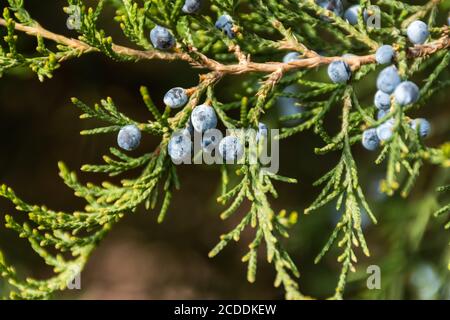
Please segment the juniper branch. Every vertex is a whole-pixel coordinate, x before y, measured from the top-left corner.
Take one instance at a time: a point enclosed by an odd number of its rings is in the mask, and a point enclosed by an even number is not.
[[[314,68],[323,65],[327,65],[334,61],[342,60],[342,57],[327,57],[317,56],[287,63],[274,62],[258,63],[248,61],[244,63],[226,65],[202,55],[202,61],[199,65],[195,59],[194,61],[189,53],[179,52],[163,52],[155,50],[142,51],[114,44],[112,44],[113,51],[119,55],[130,57],[137,61],[142,60],[183,60],[197,67],[205,68],[223,74],[240,74],[254,72],[274,73],[280,70],[285,72],[297,69],[308,68]],[[69,38],[59,35],[47,30],[40,26],[34,27],[26,26],[19,23],[14,23],[14,28],[19,31],[22,31],[30,35],[39,36],[67,46],[75,50],[80,54],[100,51],[99,49],[91,46],[79,40]],[[446,49],[450,46],[450,42],[448,34],[448,28],[446,28],[442,37],[434,42],[409,48],[408,55],[411,58],[421,57],[435,53],[437,51]],[[375,63],[375,54],[360,56],[354,56],[344,60],[355,70],[363,65]],[[8,22],[4,19],[0,18],[0,25],[6,26]],[[190,49],[195,51],[195,47]]]
[[[282,128],[279,138],[287,138],[310,128],[324,141],[324,146],[315,149],[316,154],[341,151],[341,157],[334,168],[316,182],[323,187],[317,198],[304,213],[309,213],[335,200],[337,210],[344,209],[341,218],[316,260],[320,260],[336,242],[342,251],[338,258],[341,269],[333,298],[342,299],[349,272],[354,271],[357,261],[355,248],[360,246],[367,257],[369,252],[361,226],[363,210],[376,222],[362,191],[352,147],[361,137],[363,130],[376,127],[393,117],[393,137],[383,142],[377,163],[387,159],[386,178],[382,184],[383,190],[390,195],[401,186],[402,172],[406,177],[401,195],[407,197],[425,162],[449,167],[448,145],[432,148],[425,146],[406,113],[419,106],[435,92],[447,86],[449,82],[441,79],[449,63],[449,27],[435,27],[438,1],[433,0],[422,6],[405,4],[399,1],[376,1],[399,15],[383,14],[388,24],[379,30],[365,29],[363,9],[358,16],[358,23],[353,25],[313,1],[243,1],[252,13],[238,13],[238,1],[211,1],[213,10],[233,15],[232,37],[215,27],[208,16],[181,15],[182,1],[149,1],[115,0],[110,3],[118,10],[116,17],[125,36],[136,45],[137,49],[117,44],[96,24],[107,2],[100,0],[95,8],[87,8],[82,0],[67,0],[80,10],[81,22],[78,40],[55,33],[46,29],[29,15],[21,0],[9,0],[9,9],[5,9],[0,24],[6,27],[6,48],[0,47],[0,72],[19,66],[29,66],[43,81],[66,60],[96,52],[118,61],[137,61],[146,60],[183,61],[208,73],[201,74],[197,86],[185,90],[189,102],[173,116],[168,106],[162,112],[152,100],[148,89],[141,87],[143,100],[153,119],[141,124],[120,112],[110,97],[91,107],[74,97],[73,102],[83,113],[81,118],[95,118],[104,122],[107,126],[84,130],[82,134],[105,134],[115,132],[130,124],[144,133],[158,136],[161,140],[154,150],[133,158],[114,148],[110,149],[112,156],[104,156],[104,165],[83,165],[83,171],[120,175],[132,169],[141,170],[137,177],[123,180],[116,185],[106,181],[100,185],[80,183],[75,175],[60,163],[60,176],[76,195],[87,202],[84,210],[68,213],[28,204],[20,199],[10,188],[2,186],[0,194],[16,205],[17,210],[27,214],[30,222],[21,224],[10,216],[6,216],[6,226],[28,240],[32,248],[46,263],[54,268],[55,276],[45,280],[29,279],[23,282],[0,251],[0,274],[13,286],[11,298],[49,298],[55,291],[64,289],[71,278],[84,267],[90,255],[114,224],[141,206],[154,209],[160,197],[161,203],[157,221],[161,223],[165,219],[174,192],[180,185],[175,166],[168,155],[168,145],[173,133],[185,128],[192,112],[203,99],[214,108],[221,122],[228,128],[257,128],[264,110],[271,108],[279,97],[295,99],[306,111],[284,117],[280,120],[306,120],[298,125]],[[273,181],[296,182],[296,180],[269,173],[259,166],[243,162],[237,171],[241,181],[229,190],[229,178],[226,166],[222,166],[222,192],[219,202],[231,204],[220,216],[225,219],[236,213],[246,200],[251,206],[234,229],[223,236],[209,256],[217,255],[231,240],[238,241],[242,232],[249,226],[254,229],[254,237],[243,260],[247,265],[247,279],[253,283],[256,278],[258,249],[265,245],[267,259],[276,270],[275,286],[283,285],[287,299],[304,299],[297,282],[298,269],[281,242],[297,219],[295,212],[288,216],[285,210],[276,215],[267,195],[278,196]],[[421,91],[421,100],[414,105],[402,106],[393,102],[388,113],[379,119],[372,119],[374,106],[362,105],[355,91],[355,85],[376,68],[376,51],[385,39],[393,43],[400,75],[406,79],[437,64]],[[215,95],[215,85],[227,75],[248,75],[243,87],[246,94],[237,94],[233,102],[221,103]],[[335,62],[345,62],[353,75],[347,84],[326,82],[309,77],[317,67],[329,65]],[[405,26],[420,17],[427,18],[433,39],[425,44],[409,46],[404,35]],[[176,43],[174,49],[163,51],[151,46],[144,32],[158,24],[170,29]],[[27,57],[18,51],[16,30],[37,38],[37,56]],[[323,122],[331,109],[337,107],[342,112],[340,131],[335,134],[328,132]],[[298,59],[278,63],[279,54],[287,50],[298,53]],[[300,86],[299,92],[287,92],[286,88],[292,85]],[[229,111],[239,108],[239,119],[234,119]],[[57,46],[53,52],[45,45],[48,40]],[[317,53],[319,48],[327,49],[332,56]],[[333,40],[329,42],[321,37],[324,30]],[[372,1],[361,1],[362,8],[368,8]],[[342,53],[351,49],[354,55],[343,57]],[[63,259],[62,252],[69,252],[72,259]],[[448,210],[447,205],[436,214]]]

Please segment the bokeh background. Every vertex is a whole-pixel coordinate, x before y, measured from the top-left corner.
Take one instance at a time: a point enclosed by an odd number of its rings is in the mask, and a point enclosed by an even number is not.
[[[14,70],[4,75],[0,80],[0,181],[11,187],[28,203],[45,204],[56,210],[80,210],[84,205],[58,178],[57,161],[61,160],[77,172],[84,163],[101,163],[103,154],[116,144],[115,135],[80,136],[79,132],[98,123],[78,119],[79,112],[68,100],[74,96],[90,104],[110,95],[123,112],[144,122],[149,116],[138,92],[140,85],[146,85],[161,108],[163,93],[175,86],[190,87],[196,85],[200,71],[191,69],[186,63],[166,62],[115,63],[101,54],[92,54],[65,63],[54,75],[53,79],[40,83],[35,75],[26,70]],[[214,259],[209,259],[206,254],[217,243],[219,235],[232,228],[246,209],[245,205],[230,221],[220,221],[219,214],[222,209],[215,201],[219,190],[220,174],[215,167],[192,165],[179,168],[183,188],[176,193],[165,222],[159,226],[156,222],[156,213],[143,208],[125,217],[99,246],[82,274],[82,290],[62,292],[57,298],[97,299],[242,299],[283,299],[283,291],[273,287],[274,272],[261,252],[256,284],[246,282],[246,267],[240,260],[252,238],[252,230],[247,230],[239,243],[233,243]],[[406,200],[396,196],[388,198],[378,192],[378,182],[383,176],[384,166],[373,163],[376,156],[357,145],[354,150],[365,192],[380,223],[375,226],[368,222],[365,228],[372,257],[360,259],[356,273],[351,275],[346,294],[347,298],[450,299],[450,289],[447,262],[450,256],[448,232],[443,229],[445,218],[436,219],[430,214],[446,199],[437,197],[434,189],[448,181],[449,172],[426,164],[410,197]],[[300,285],[302,292],[319,297],[332,295],[340,269],[336,261],[337,253],[333,249],[319,265],[312,262],[331,232],[338,213],[330,206],[308,216],[300,214],[298,224],[292,228],[287,248],[301,272]],[[322,142],[311,133],[304,133],[282,142],[280,148],[281,174],[297,178],[301,182],[296,185],[277,185],[281,197],[273,201],[274,209],[303,212],[320,190],[310,185],[337,162],[339,154],[316,156],[312,150]],[[47,277],[52,273],[33,252],[26,241],[4,227],[0,225],[0,247],[23,276]],[[433,135],[425,142],[431,146],[437,146],[449,139],[450,110],[447,92],[440,92],[412,116],[428,117],[433,126]],[[70,36],[76,36],[65,28],[66,17],[62,11],[63,1],[28,1],[27,6],[34,17],[50,30]],[[367,266],[372,264],[380,265],[382,274],[382,290],[366,290]],[[225,100],[239,87],[242,78],[226,78],[217,89]],[[376,74],[372,74],[358,89],[358,93],[369,104],[373,93]],[[104,28],[109,29],[117,42],[126,43],[112,19],[114,12],[110,9],[102,22]],[[17,214],[9,201],[0,198],[0,219],[6,214]],[[24,51],[33,52],[35,39],[22,36],[19,42]],[[158,143],[153,137],[145,136],[139,151],[150,150]],[[79,173],[81,181],[99,182],[106,178],[102,175]],[[270,127],[276,127],[279,107],[264,116]],[[338,110],[334,110],[329,117],[331,127],[339,125]],[[447,69],[441,77],[448,80],[450,73]],[[7,1],[0,0],[1,8]]]

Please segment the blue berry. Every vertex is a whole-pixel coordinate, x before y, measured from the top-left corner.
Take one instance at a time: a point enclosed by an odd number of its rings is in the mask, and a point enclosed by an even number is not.
[[[298,52],[288,52],[283,58],[283,63],[287,63],[302,59],[301,58],[300,55]]]
[[[385,141],[389,140],[392,136],[393,135],[394,121],[391,119],[390,119],[376,128],[376,132],[379,140],[381,141]]]
[[[379,111],[378,109],[377,116],[377,120],[379,120],[385,117],[389,112],[389,110],[384,110],[380,109]]]
[[[165,105],[170,107],[171,108],[179,108],[183,106],[187,103],[188,99],[188,97],[186,93],[186,90],[180,87],[176,87],[169,90],[165,95],[163,100],[164,100]]]
[[[169,30],[161,26],[157,25],[151,30],[150,34],[150,38],[152,43],[155,48],[165,50],[172,48],[175,44],[175,40],[173,36]]]
[[[427,137],[430,133],[431,129],[431,125],[430,124],[427,120],[422,118],[418,118],[411,121],[410,125],[412,129],[416,131],[419,130],[419,135],[423,138]]]
[[[402,106],[414,103],[418,100],[420,95],[418,86],[414,83],[409,81],[405,81],[401,83],[400,83],[395,90],[394,95],[396,103],[397,103]]]
[[[427,24],[419,20],[416,20],[409,25],[407,29],[407,35],[410,41],[414,44],[424,44],[427,39],[429,35],[429,32]]]
[[[215,128],[217,125],[217,118],[216,114],[214,110],[211,106],[203,104],[203,105],[196,106],[192,112],[191,117],[192,124],[194,128],[197,132],[204,132],[209,129]]]
[[[380,47],[379,47],[376,52],[376,56],[375,57],[378,64],[386,64],[391,63],[394,56],[395,52],[392,46],[390,45],[384,45]]]
[[[239,139],[240,138],[238,138],[234,136],[227,136],[223,139],[222,139],[219,145],[219,152],[223,159],[227,162],[232,162],[238,160],[242,157],[244,153],[243,146]]]
[[[136,149],[139,146],[141,137],[141,133],[138,127],[134,125],[127,125],[120,129],[117,139],[117,142],[120,148],[129,151]]]
[[[192,142],[190,138],[183,134],[175,134],[170,138],[168,146],[168,153],[171,158],[175,163],[179,163],[184,160],[188,160],[191,155],[192,146]]]
[[[376,129],[368,129],[363,132],[362,139],[362,146],[368,150],[372,151],[378,148],[380,141],[377,135],[377,133]]]
[[[232,17],[226,14],[222,15],[216,20],[215,27],[219,29],[223,29],[226,25],[231,24],[233,24],[233,20]]]
[[[377,88],[382,91],[386,93],[391,94],[400,83],[401,79],[395,66],[391,66],[387,67],[380,72],[377,79]]]
[[[256,136],[256,140],[259,141],[262,139],[260,138],[267,138],[268,134],[268,128],[265,124],[260,122],[258,125],[258,130]]]
[[[378,90],[375,95],[374,98],[374,103],[377,109],[382,110],[389,110],[391,103],[390,95],[380,90]]]
[[[316,3],[323,8],[333,12],[335,15],[342,16],[344,12],[344,7],[341,0],[316,0]]]
[[[192,14],[196,12],[200,9],[201,4],[201,0],[185,0],[185,2],[182,8],[183,13]]]
[[[235,37],[235,34],[233,30],[233,22],[232,18],[228,15],[223,15],[219,17],[215,24],[215,27],[223,32],[227,35],[227,37],[231,39]]]
[[[330,79],[335,83],[346,83],[350,78],[352,73],[350,68],[346,61],[333,61],[328,67],[328,74]]]
[[[348,21],[351,25],[356,25],[358,22],[358,17],[360,13],[361,9],[360,5],[353,5],[346,10],[344,14],[344,19]],[[364,21],[366,21],[368,17],[367,11],[365,10],[364,9],[363,17]]]
[[[201,145],[204,152],[208,152],[208,153],[212,152],[220,142],[222,137],[222,135],[219,130],[213,129],[209,129],[208,131],[207,129],[203,135]]]

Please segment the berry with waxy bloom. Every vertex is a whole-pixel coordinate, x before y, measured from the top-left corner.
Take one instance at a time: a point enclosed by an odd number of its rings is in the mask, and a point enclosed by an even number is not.
[[[372,151],[378,148],[380,141],[377,135],[376,129],[368,129],[363,132],[362,139],[362,144],[365,149]]]
[[[349,65],[344,61],[340,60],[338,61],[333,61],[328,67],[328,74],[330,79],[335,83],[346,83],[350,78],[352,73]]]
[[[391,94],[400,83],[401,79],[395,66],[391,65],[391,66],[387,67],[380,72],[377,78],[377,88],[382,91],[388,94]]]
[[[391,63],[394,57],[395,53],[395,52],[392,46],[390,45],[383,45],[377,49],[375,57],[378,64],[386,64]]]
[[[379,140],[382,141],[386,141],[390,139],[392,137],[394,128],[394,120],[392,119],[390,119],[388,120],[376,128],[376,132]]]
[[[405,81],[401,83],[400,83],[395,90],[394,94],[395,102],[400,105],[402,106],[414,103],[419,99],[420,94],[418,86],[414,83],[410,81]]]
[[[175,40],[173,36],[169,30],[167,28],[157,25],[151,30],[150,35],[150,39],[154,47],[158,49],[165,50],[171,49],[175,44]]]
[[[188,99],[188,97],[186,93],[186,90],[180,87],[176,87],[171,89],[165,94],[163,101],[164,100],[165,105],[169,106],[171,108],[179,108],[183,106],[187,103]]]
[[[209,129],[215,128],[217,125],[217,116],[213,108],[208,105],[204,104],[202,105],[196,106],[192,112],[191,117],[191,121],[194,128],[197,132],[204,132]]]
[[[129,151],[136,149],[139,146],[141,138],[141,132],[137,126],[133,125],[125,125],[119,132],[117,138],[117,142],[120,148]]]
[[[356,25],[358,22],[358,17],[360,13],[361,9],[361,6],[359,5],[353,5],[346,10],[344,14],[344,19],[348,21],[351,25]],[[368,18],[368,14],[366,10],[365,9],[363,15],[363,19],[365,22]]]
[[[185,2],[182,8],[183,13],[192,14],[196,12],[200,9],[201,5],[201,0],[185,0]]]
[[[227,37],[231,39],[235,37],[235,34],[233,30],[233,19],[228,15],[223,15],[219,17],[215,24],[215,27],[223,32],[227,35]]]
[[[409,25],[407,29],[407,35],[410,41],[414,44],[421,44],[425,43],[425,42],[429,36],[429,30],[427,24],[422,21],[418,20],[416,20]]]
[[[382,110],[389,110],[389,109],[391,105],[391,96],[388,94],[380,90],[378,90],[375,95],[374,98],[374,103],[377,109]]]
[[[418,118],[411,121],[410,125],[412,129],[417,131],[418,129],[420,137],[424,138],[428,136],[429,135],[431,130],[431,126],[429,122],[426,119],[422,118]]]
[[[191,155],[192,146],[192,142],[189,136],[182,134],[178,133],[173,135],[169,141],[168,148],[168,153],[171,158],[175,163],[179,163],[185,160],[188,160]]]

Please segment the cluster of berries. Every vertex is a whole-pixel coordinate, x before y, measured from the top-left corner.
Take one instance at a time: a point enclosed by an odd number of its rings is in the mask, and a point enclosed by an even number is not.
[[[213,108],[206,104],[195,107],[191,115],[191,117],[185,129],[180,132],[175,133],[171,138],[168,145],[168,152],[172,159],[173,160],[178,162],[191,156],[192,150],[192,143],[191,136],[195,131],[205,133],[205,137],[202,141],[202,149],[210,149],[216,146],[219,142],[214,135],[208,135],[208,130],[216,128],[217,124],[217,116]],[[188,102],[188,96],[185,89],[177,87],[169,90],[164,97],[164,103],[172,109],[183,107]]]
[[[386,117],[394,105],[400,107],[414,103],[418,101],[420,94],[418,86],[414,83],[410,81],[402,81],[397,69],[393,64],[382,70],[378,76],[377,81],[377,91],[374,98],[374,104],[378,110],[377,119],[379,120]],[[374,150],[379,146],[381,141],[387,141],[392,137],[394,129],[395,123],[394,119],[390,118],[376,128],[367,129],[363,132],[362,141],[363,146],[369,150]],[[428,26],[423,22],[418,20],[411,23],[407,29],[407,35],[411,43],[416,44],[424,44],[429,35]],[[377,51],[375,56],[378,64],[386,64],[391,63],[395,56],[395,51],[391,45],[383,45]],[[419,118],[410,121],[410,127],[419,133],[420,137],[424,138],[429,135],[431,126],[427,120]]]
[[[217,115],[211,106],[204,104],[194,108],[188,126],[179,134],[174,135],[171,139],[168,148],[169,154],[173,159],[178,161],[191,155],[192,149],[192,142],[190,136],[194,130],[203,134],[202,145],[203,150],[210,150],[218,145],[221,156],[226,160],[235,160],[243,155],[243,145],[236,136],[228,136],[218,141],[215,135],[209,135],[207,131],[217,126]],[[395,105],[402,106],[414,103],[419,99],[419,88],[411,81],[402,81],[395,66],[391,65],[380,72],[376,82],[378,90],[374,98],[374,103],[378,110],[377,118],[382,120],[389,112],[393,101]],[[374,150],[379,146],[380,142],[388,140],[392,137],[394,126],[393,118],[387,120],[378,127],[364,131],[362,141],[364,147],[369,150]],[[352,25],[357,24],[359,13],[361,9],[360,5],[353,5],[344,12],[344,7],[341,0],[316,0],[317,4],[339,16],[343,16]],[[127,125],[120,130],[118,137],[118,145],[125,150],[133,150],[139,145],[141,134],[136,125]],[[168,29],[157,25],[150,31],[150,39],[155,48],[165,50],[172,48],[175,44],[175,39]],[[328,77],[335,83],[345,83],[349,81],[352,75],[352,71],[346,60],[337,60],[328,65]],[[423,44],[429,36],[428,26],[424,22],[417,20],[409,25],[406,33],[412,44]],[[185,105],[189,99],[185,89],[177,87],[168,91],[164,98],[164,103],[171,108],[179,108]],[[390,45],[383,45],[377,50],[375,58],[378,64],[390,64],[395,57],[395,49]],[[230,38],[234,38],[233,21],[231,17],[225,14],[218,18],[215,27],[223,32]],[[421,137],[428,136],[430,129],[430,124],[424,119],[417,119],[410,121],[411,128],[418,131]],[[200,10],[201,0],[185,0],[182,11],[190,15]],[[284,57],[283,62],[287,63],[301,58],[297,52],[291,52]],[[267,127],[260,122],[257,135],[267,134]],[[362,19],[367,20],[369,14],[365,11]],[[343,55],[344,59],[351,55]]]
[[[244,146],[239,137],[232,135],[227,136],[223,138],[219,138],[213,130],[217,127],[218,119],[214,108],[206,104],[202,104],[195,107],[192,112],[190,119],[185,129],[172,135],[168,145],[168,153],[174,162],[178,163],[191,157],[193,149],[192,137],[194,130],[202,135],[201,146],[203,151],[210,153],[218,146],[219,153],[223,160],[227,162],[231,162],[239,160],[244,155]],[[139,129],[135,124],[123,126],[119,132],[117,140],[120,147],[125,150],[130,151],[135,149],[140,145],[141,133]],[[177,87],[169,90],[164,97],[164,104],[171,108],[176,109],[185,106],[188,101],[188,94],[184,88]],[[256,138],[258,142],[262,136],[267,137],[268,133],[268,129],[265,124],[259,123]]]
[[[343,1],[339,0],[316,0],[316,3],[323,8],[333,12],[336,15],[344,18],[348,22],[352,25],[356,25],[358,22],[358,17],[361,10],[360,5],[351,5],[344,13],[344,8]],[[366,9],[365,11],[364,9],[363,16],[364,21],[367,21],[369,15]]]
[[[215,24],[215,27],[223,32],[227,37],[231,39],[235,37],[235,33],[233,30],[233,21],[230,15],[223,15],[218,18],[218,19]]]
[[[210,153],[218,146],[218,151],[221,158],[228,163],[240,160],[244,154],[244,145],[240,137],[233,135],[229,135],[222,138],[221,134],[217,135],[216,129],[218,121],[215,109],[207,104],[203,104],[195,107],[191,114],[190,120],[185,129],[180,132],[175,133],[170,139],[168,147],[168,152],[174,162],[179,163],[190,158],[192,154],[193,147],[192,138],[194,131],[201,134],[201,147],[204,153]],[[257,134],[257,141],[262,135],[267,136],[268,128],[260,122]]]
[[[175,46],[175,39],[172,33],[166,28],[162,26],[157,25],[150,31],[150,39],[153,45],[156,49],[165,50],[169,50]],[[232,18],[229,15],[225,14],[219,17],[215,24],[215,27],[227,35],[230,39],[235,37],[234,27]],[[186,0],[182,8],[182,11],[187,14],[194,14],[200,9],[201,5],[201,0]]]
[[[218,147],[218,151],[221,158],[227,163],[240,160],[244,154],[244,145],[239,137],[234,135],[230,135],[223,137],[217,134],[216,128],[218,123],[217,115],[213,107],[207,104],[203,104],[195,107],[192,112],[190,119],[185,129],[180,132],[174,133],[169,142],[168,147],[168,152],[175,164],[191,158],[193,149],[192,136],[195,132],[201,134],[201,147],[204,153],[210,153]],[[268,128],[260,122],[257,134],[257,141],[262,135],[267,136]]]

